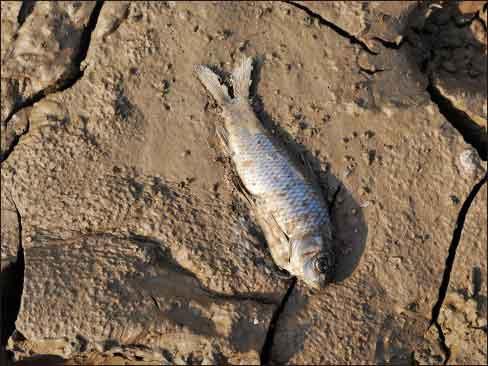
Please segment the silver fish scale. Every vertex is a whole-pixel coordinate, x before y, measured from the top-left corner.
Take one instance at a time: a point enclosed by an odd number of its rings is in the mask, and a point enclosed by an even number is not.
[[[317,192],[292,165],[291,161],[281,152],[277,149],[265,133],[252,134],[244,131],[232,137],[230,142],[234,160],[238,173],[247,189],[263,203],[262,208],[273,216],[282,230],[290,237],[299,237],[306,234],[317,232],[321,226],[329,222],[328,210]]]

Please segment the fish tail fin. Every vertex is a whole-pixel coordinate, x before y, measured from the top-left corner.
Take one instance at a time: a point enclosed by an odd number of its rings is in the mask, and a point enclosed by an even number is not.
[[[242,60],[241,64],[233,71],[232,76],[232,83],[234,91],[234,94],[237,99],[245,100],[249,99],[250,86],[252,81],[251,79],[251,75],[253,67],[252,61],[253,63],[252,57],[249,57]]]
[[[223,106],[231,102],[231,99],[228,93],[227,87],[220,83],[218,76],[211,70],[207,67],[203,65],[197,65],[194,69],[196,75],[205,87],[219,104]]]

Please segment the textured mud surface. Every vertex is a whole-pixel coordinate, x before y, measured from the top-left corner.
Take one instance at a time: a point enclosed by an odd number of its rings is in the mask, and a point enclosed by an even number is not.
[[[395,2],[23,2],[2,2],[1,225],[2,359],[20,364],[286,364],[487,363],[486,179],[486,5],[482,2],[439,3]],[[204,63],[229,72],[246,55],[256,59],[252,90],[254,107],[262,123],[293,151],[302,153],[317,174],[330,201],[339,258],[337,282],[321,292],[312,292],[300,282],[283,279],[275,268],[254,214],[233,186],[231,167],[215,137],[215,126],[222,122],[218,109],[193,74],[193,65]]]

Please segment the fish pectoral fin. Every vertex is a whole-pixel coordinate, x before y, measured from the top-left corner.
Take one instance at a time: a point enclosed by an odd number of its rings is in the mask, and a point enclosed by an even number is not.
[[[289,239],[286,233],[282,230],[273,216],[265,213],[263,209],[259,209],[260,205],[258,203],[258,213],[257,217],[259,225],[262,229],[275,264],[284,269],[287,269],[290,260],[291,252]]]
[[[235,186],[239,192],[254,209],[256,205],[254,198],[253,200],[252,194],[247,190],[242,181],[237,175],[238,174],[231,174],[231,179]]]
[[[276,230],[279,230],[282,236],[288,241],[289,241],[289,237],[286,232],[282,230],[278,223],[277,218],[272,214],[267,215],[269,216],[270,220],[272,220],[273,224],[276,228]]]
[[[282,231],[274,216],[265,213],[261,206],[263,206],[259,199],[256,200],[246,188],[240,178],[236,175],[232,173],[231,179],[240,194],[247,200],[250,205],[252,210],[256,212],[256,216],[258,223],[262,230],[268,245],[272,257],[275,263],[280,269],[287,270],[291,252],[290,249],[289,239],[285,232]]]
[[[288,235],[281,229],[275,217],[271,214],[262,209],[263,203],[259,201],[259,199],[256,200],[244,185],[240,178],[236,175],[232,173],[231,179],[239,192],[249,203],[251,207],[257,214],[257,221],[263,232],[265,237],[273,259],[276,265],[282,269],[287,269],[290,259],[291,251],[289,239]]]
[[[207,67],[203,65],[198,65],[194,67],[194,71],[197,77],[218,103],[222,106],[231,102],[232,101],[228,93],[227,87],[220,83],[218,76],[211,70]]]

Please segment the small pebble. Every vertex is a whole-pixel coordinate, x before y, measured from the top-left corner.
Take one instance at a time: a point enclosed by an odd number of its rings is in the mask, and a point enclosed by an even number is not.
[[[459,157],[460,163],[461,166],[466,173],[472,173],[476,170],[479,163],[478,158],[476,152],[470,149],[467,149],[461,153]]]

